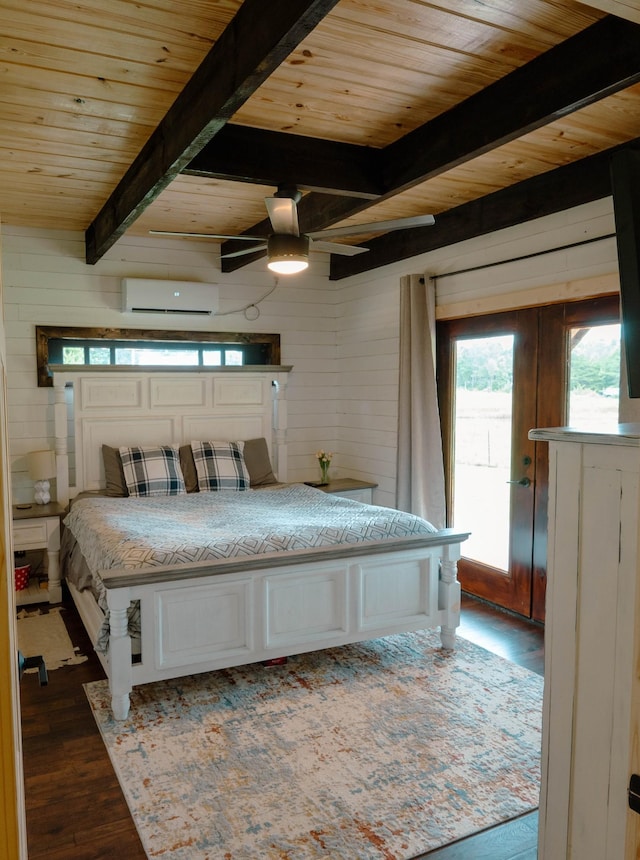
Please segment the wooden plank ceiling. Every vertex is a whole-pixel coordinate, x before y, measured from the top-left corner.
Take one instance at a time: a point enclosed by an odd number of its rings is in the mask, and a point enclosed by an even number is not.
[[[303,231],[429,213],[436,215],[436,226],[349,239],[372,249],[355,257],[332,256],[330,277],[339,278],[610,194],[609,154],[640,137],[640,15],[636,3],[599,0],[587,5],[568,0],[307,0],[107,0],[0,0],[0,216],[5,224],[85,231],[88,263],[96,263],[124,232],[147,235],[150,230],[268,234],[264,200],[281,183],[296,183],[304,192],[298,212]],[[223,259],[222,269],[230,272],[261,255]],[[233,250],[239,243],[224,242],[223,251]]]

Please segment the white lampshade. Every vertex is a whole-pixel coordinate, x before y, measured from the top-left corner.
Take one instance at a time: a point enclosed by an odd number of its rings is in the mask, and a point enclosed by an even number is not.
[[[56,476],[56,463],[55,452],[51,450],[39,450],[27,454],[27,461],[29,474],[34,483],[34,498],[37,504],[48,504],[50,501],[50,490],[49,479]]]
[[[28,469],[30,478],[35,481],[43,480],[47,480],[56,476],[56,465],[55,452],[51,450],[41,450],[30,452],[27,456]]]

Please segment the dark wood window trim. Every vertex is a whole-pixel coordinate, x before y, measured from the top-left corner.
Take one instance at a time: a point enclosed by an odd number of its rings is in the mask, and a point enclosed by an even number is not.
[[[36,325],[36,350],[38,387],[52,387],[53,381],[49,353],[49,340],[53,339],[123,341],[121,340],[144,341],[168,341],[176,343],[246,344],[265,346],[268,360],[261,366],[281,367],[280,334],[154,330],[144,329],[50,326],[42,326]],[[237,367],[219,368],[207,368],[211,370],[246,370],[251,368],[245,365],[241,368]],[[65,370],[80,370],[83,366],[77,365],[64,366]],[[148,371],[157,369],[150,367],[134,369]],[[166,372],[169,367],[158,367],[157,370]],[[113,366],[102,366],[113,371]],[[92,371],[100,368],[91,366]]]

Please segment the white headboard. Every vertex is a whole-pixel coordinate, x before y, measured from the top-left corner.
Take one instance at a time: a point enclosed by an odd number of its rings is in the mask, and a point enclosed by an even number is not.
[[[287,418],[285,397],[287,374],[265,367],[264,371],[252,370],[248,372],[211,370],[163,371],[66,370],[54,373],[57,471],[57,501],[64,505],[80,491],[100,489],[105,485],[101,445],[117,446],[164,444],[184,444],[194,440],[243,440],[259,437],[266,438],[274,471],[280,481],[287,481],[286,422]],[[75,459],[75,468],[69,469]]]

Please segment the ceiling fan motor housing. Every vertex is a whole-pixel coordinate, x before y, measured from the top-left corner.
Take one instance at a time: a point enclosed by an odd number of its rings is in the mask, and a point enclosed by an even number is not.
[[[268,237],[268,257],[277,256],[308,255],[309,251],[309,238],[305,235],[296,236],[285,234],[273,234]]]
[[[308,263],[309,249],[309,238],[305,235],[273,234],[268,237],[268,246],[267,251],[269,263],[269,267],[278,272],[299,271],[301,268],[288,269],[287,265],[296,263],[305,264],[300,267],[305,268]],[[277,267],[279,263],[284,264],[284,268]]]

